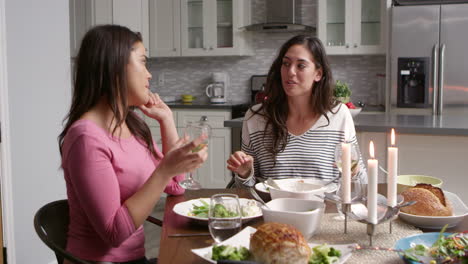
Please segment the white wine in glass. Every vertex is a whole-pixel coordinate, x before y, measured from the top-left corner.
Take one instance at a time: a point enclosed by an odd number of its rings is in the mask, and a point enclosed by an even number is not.
[[[184,131],[184,136],[188,137],[190,140],[194,140],[204,135],[205,140],[200,144],[193,149],[192,148],[192,152],[197,152],[199,151],[208,145],[209,139],[211,135],[211,128],[206,122],[206,116],[203,116],[200,121],[196,123],[188,122]],[[190,172],[188,178],[178,183],[180,186],[186,189],[193,190],[197,190],[202,188],[201,184],[193,178],[193,172]]]

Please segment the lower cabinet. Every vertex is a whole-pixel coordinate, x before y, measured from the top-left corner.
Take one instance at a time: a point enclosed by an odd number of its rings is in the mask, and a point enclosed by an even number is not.
[[[443,182],[442,189],[455,193],[466,203],[468,203],[468,193],[466,190],[465,184],[468,178],[468,136],[431,135],[415,134],[397,134],[396,143],[399,150],[398,174],[403,175],[412,174],[433,176],[442,179]],[[386,168],[387,146],[391,143],[387,133],[379,133],[359,132],[357,134],[364,160],[367,162],[369,141],[373,140],[376,145],[377,158],[381,167]],[[386,182],[386,174],[379,170],[379,182]]]
[[[194,171],[193,177],[201,183],[204,188],[225,188],[231,179],[231,172],[226,169],[226,162],[231,152],[231,128],[224,128],[224,121],[231,119],[231,110],[193,109],[172,109],[176,125],[179,135],[183,134],[187,121],[199,121],[202,116],[206,116],[208,124],[212,127],[212,134],[208,146],[208,157],[206,161],[198,170]],[[154,140],[160,149],[162,149],[161,135],[159,123],[151,118],[145,117],[145,120],[149,126]]]

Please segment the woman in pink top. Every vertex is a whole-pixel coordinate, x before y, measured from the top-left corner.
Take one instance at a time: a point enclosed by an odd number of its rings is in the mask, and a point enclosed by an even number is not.
[[[191,150],[201,143],[203,137],[190,142],[178,137],[171,110],[159,99],[158,95],[150,92],[149,87],[150,74],[146,68],[146,60],[145,51],[140,34],[131,31],[127,28],[115,25],[104,25],[92,28],[84,37],[75,63],[73,99],[64,129],[59,137],[60,148],[70,210],[70,221],[68,233],[67,250],[78,257],[96,263],[147,263],[145,257],[143,223],[151,212],[163,192],[178,195],[185,192],[177,183],[183,179],[183,174],[198,168],[207,158],[207,148],[193,154]],[[161,127],[162,143],[162,152],[157,149],[153,141],[148,127],[132,109],[137,106],[144,114],[158,121]]]

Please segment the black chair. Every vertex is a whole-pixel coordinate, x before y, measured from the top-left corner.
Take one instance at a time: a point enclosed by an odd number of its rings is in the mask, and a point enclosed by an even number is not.
[[[34,225],[36,232],[40,238],[49,248],[53,250],[57,258],[58,264],[62,264],[65,259],[77,264],[92,264],[89,262],[81,259],[73,255],[65,250],[66,246],[66,238],[69,222],[69,208],[67,200],[58,200],[45,205],[39,209],[34,218]],[[162,227],[162,221],[151,216],[148,216],[147,221]]]

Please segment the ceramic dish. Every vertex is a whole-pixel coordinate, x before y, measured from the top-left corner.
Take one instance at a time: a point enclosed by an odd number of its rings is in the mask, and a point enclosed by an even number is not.
[[[397,178],[397,193],[400,193],[409,188],[414,186],[419,183],[424,183],[433,185],[433,186],[441,188],[443,183],[444,182],[440,179],[435,177],[423,175],[399,175]]]
[[[360,108],[350,109],[349,110],[352,116],[353,117],[357,116],[361,111],[363,109],[359,107]]]
[[[325,208],[325,204],[321,201],[286,198],[278,198],[280,199],[275,199],[267,203],[268,207],[261,206],[263,217],[265,222],[277,222],[291,225],[297,228],[303,235],[306,239],[310,239],[318,229],[320,226],[321,221]]]
[[[414,235],[407,237],[401,239],[397,241],[394,247],[395,249],[400,250],[406,250],[415,246],[416,245],[421,244],[430,247],[433,245],[438,238],[439,234],[439,232],[435,232],[431,233],[426,233]],[[418,262],[405,259],[402,257],[406,263],[414,264],[418,263]],[[444,233],[445,236],[450,235],[450,233]]]
[[[298,182],[302,181],[306,183],[319,185],[323,185],[329,183],[330,180],[311,179],[303,178],[290,178],[286,179],[276,180],[274,181],[280,184],[284,182],[290,185],[290,184],[294,182]],[[268,194],[273,187],[269,186],[266,182],[262,182],[255,185],[255,189],[260,192]],[[327,185],[322,189],[321,188],[320,192],[332,192],[336,190],[337,189],[337,185],[336,183],[332,183]]]
[[[200,199],[195,199],[179,203],[174,206],[173,211],[177,214],[191,219],[196,221],[196,222],[204,224],[208,224],[208,218],[204,218],[195,216],[190,216],[189,214],[192,210],[194,204],[200,206],[204,204],[200,201],[203,200],[209,204],[210,202],[210,198],[198,198]],[[259,207],[258,212],[258,213],[252,216],[244,217],[242,217],[242,222],[244,223],[254,218],[262,216],[262,213],[260,208]],[[240,206],[242,207],[246,205],[248,201],[254,201],[254,200],[242,198],[239,198]]]
[[[250,238],[253,233],[257,231],[255,228],[248,226],[240,232],[234,236],[220,243],[220,245],[229,245],[237,247],[242,246],[247,247],[245,248],[250,248]],[[335,245],[329,244],[330,247],[333,247],[341,251],[341,255],[340,259],[333,264],[340,264],[345,263],[347,259],[351,256],[352,252],[352,248],[350,244]],[[203,248],[196,249],[192,249],[192,252],[202,258],[211,263],[215,263],[217,262],[211,259],[212,250],[212,246]],[[320,244],[312,243],[308,243],[310,247],[314,247]]]
[[[434,229],[440,229],[446,224],[450,227],[456,226],[460,222],[461,222],[466,215],[468,215],[468,208],[463,202],[456,194],[447,191],[443,191],[446,197],[452,204],[453,210],[453,216],[422,216],[409,214],[402,212],[399,213],[399,217],[406,222],[415,226],[423,228]]]

